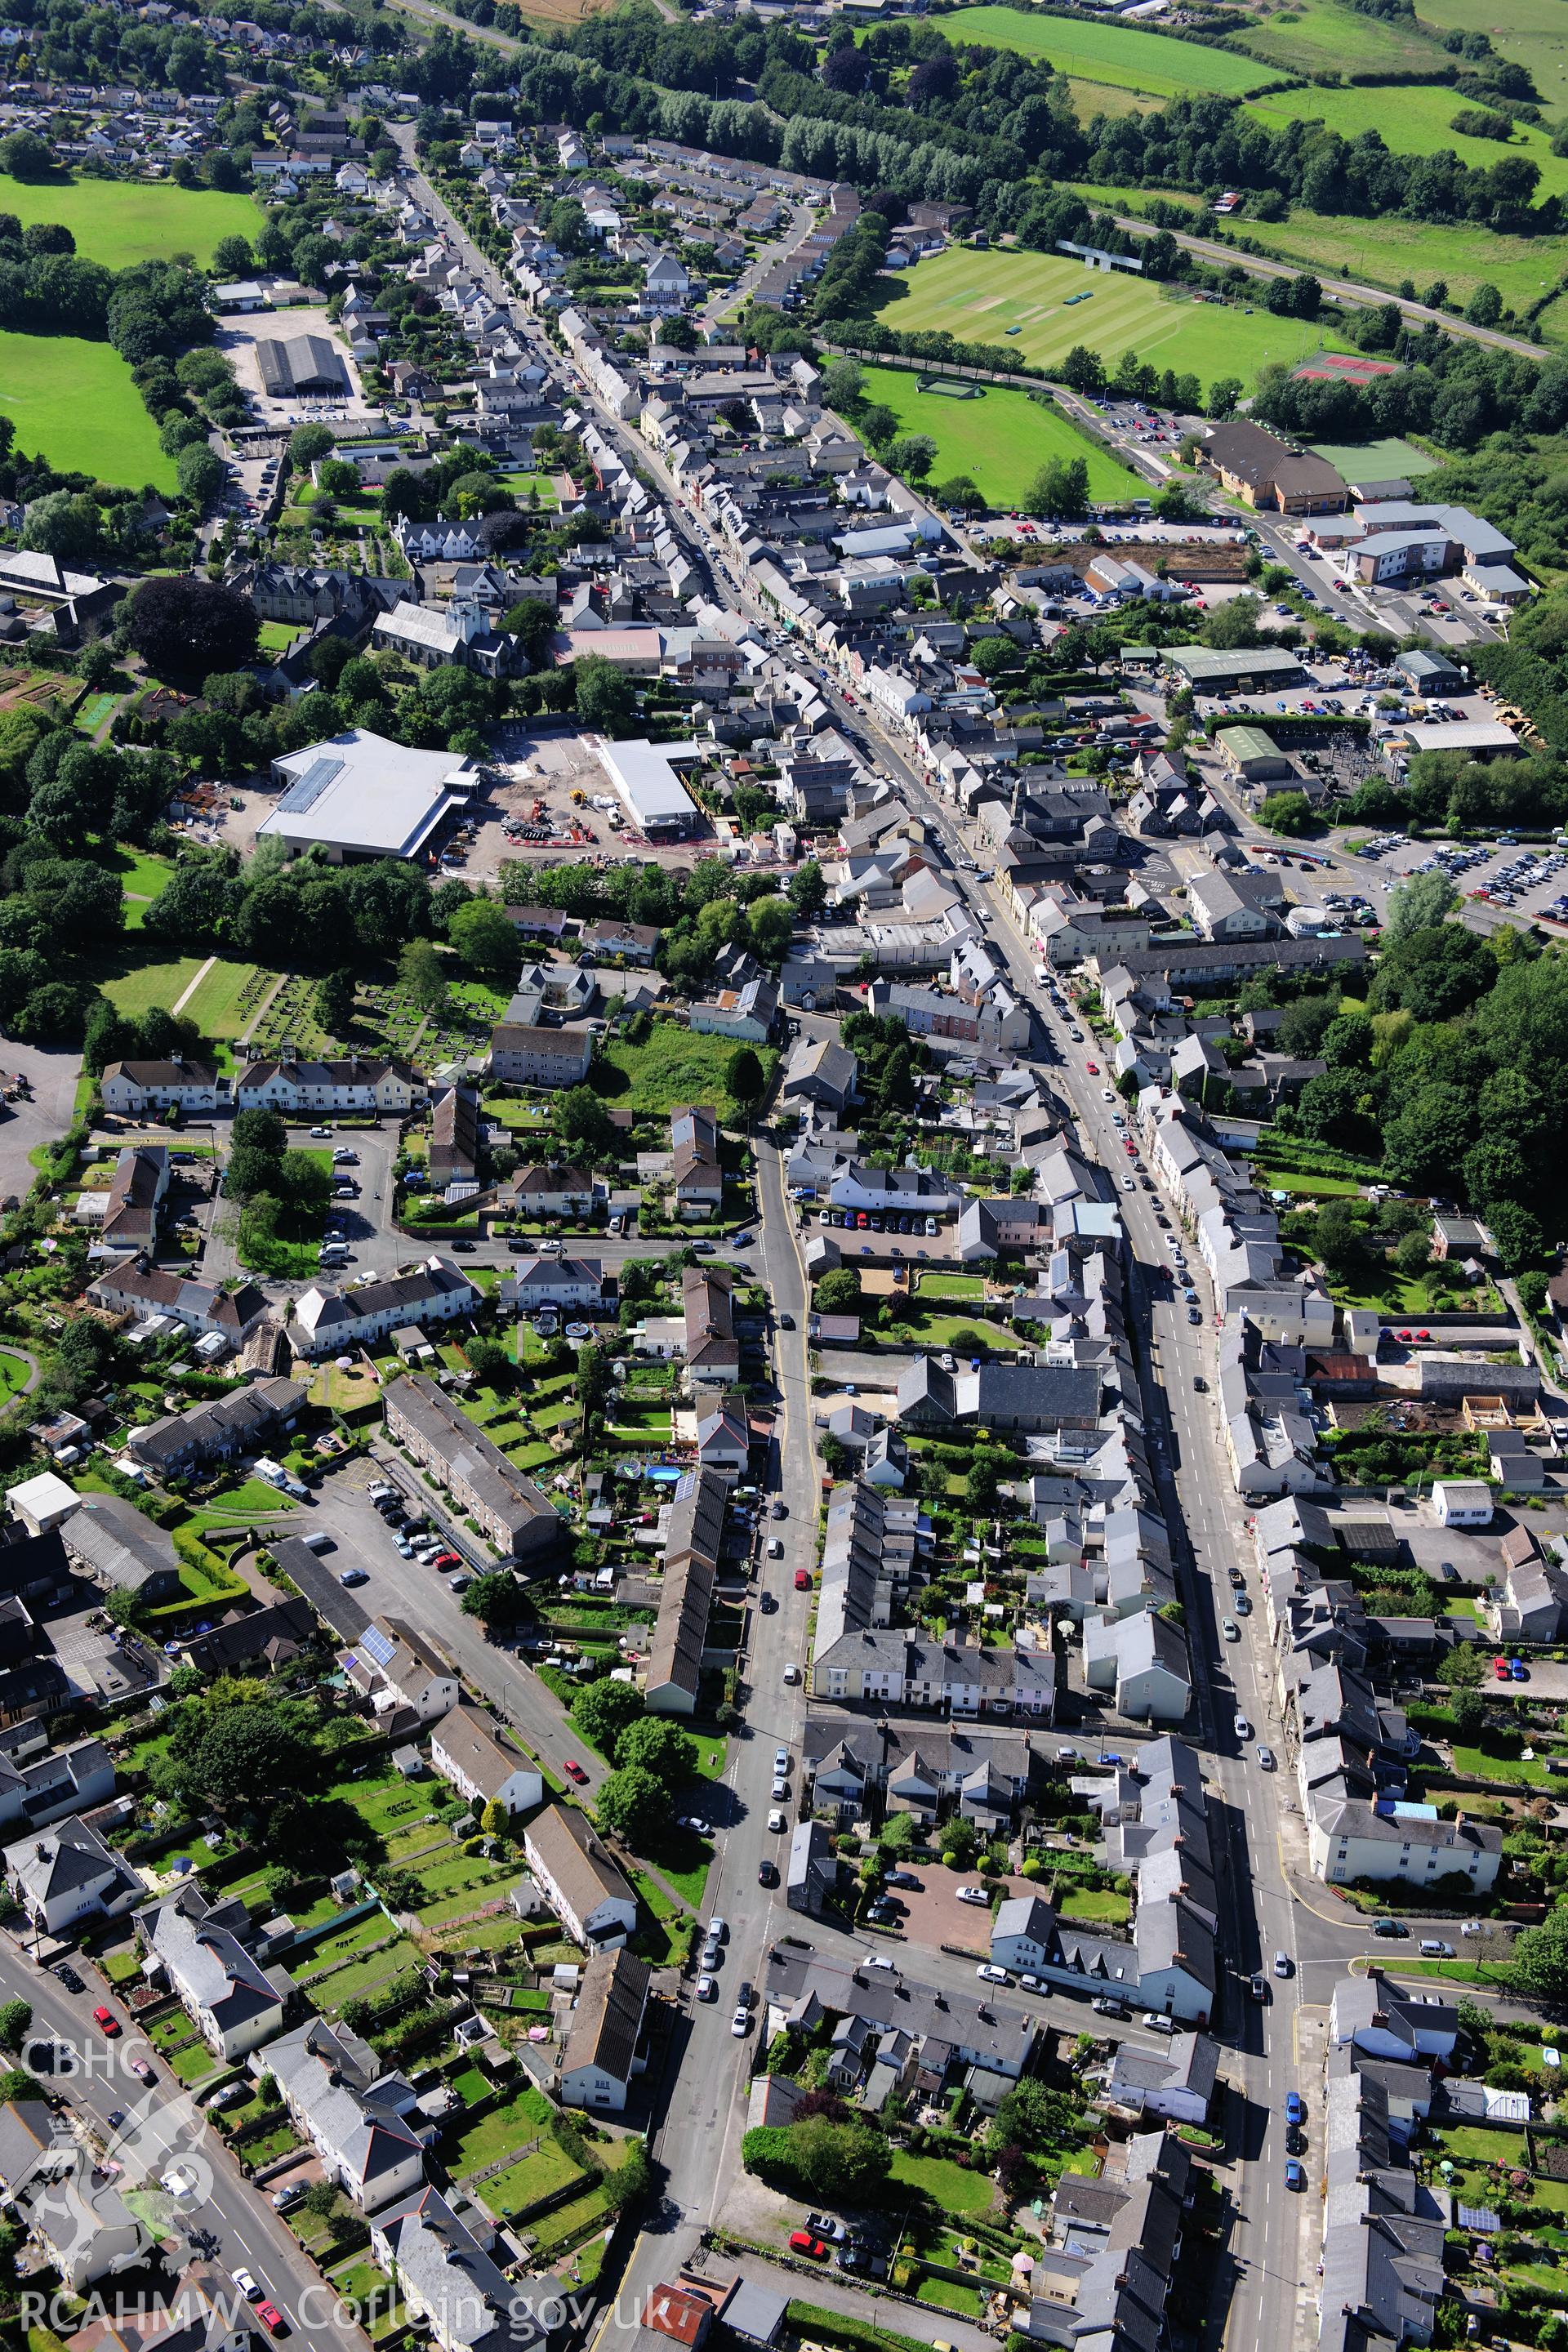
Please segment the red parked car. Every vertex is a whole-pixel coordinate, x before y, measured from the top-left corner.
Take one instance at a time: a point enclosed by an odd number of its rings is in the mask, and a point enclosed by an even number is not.
[[[811,1572],[805,1569],[797,1569],[795,1573],[794,1581],[795,1589],[798,1591],[809,1591],[812,1587]]]
[[[576,1759],[566,1759],[563,1768],[566,1773],[576,1782],[585,1784],[589,1779],[585,1770]]]
[[[120,2036],[121,2029],[119,2021],[108,2007],[100,2004],[93,2011],[94,2020],[108,2039]]]
[[[828,2250],[826,2243],[814,2236],[809,2231],[802,2229],[792,2231],[788,2241],[790,2250],[805,2255],[814,2260],[824,2261],[827,2259]]]
[[[1512,1678],[1509,1662],[1506,1657],[1499,1656],[1493,1659],[1493,1670],[1494,1677],[1500,1682],[1509,1682]]]
[[[288,2324],[280,2311],[270,2302],[263,2300],[254,2306],[258,2317],[273,2336],[287,2336],[289,2332]]]

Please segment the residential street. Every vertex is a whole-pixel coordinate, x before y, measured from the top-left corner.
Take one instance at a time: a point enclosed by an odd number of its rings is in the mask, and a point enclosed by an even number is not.
[[[107,2042],[90,2012],[103,1997],[91,1972],[86,1972],[87,1992],[72,1996],[52,1975],[37,1967],[8,1934],[0,1937],[0,1995],[26,1999],[33,2006],[35,2035],[51,2036],[82,2054],[86,2066],[69,2078],[69,2103],[106,2147],[119,2150],[128,2174],[165,2172],[174,2161],[195,2176],[196,2193],[171,2206],[174,2236],[183,2249],[193,2231],[214,2236],[213,2260],[223,2272],[247,2267],[284,2314],[295,2336],[322,2352],[368,2352],[368,2337],[339,2317],[337,2302],[262,2191],[247,2186],[190,2095],[183,2091],[160,2053],[132,2031]],[[152,2061],[157,2080],[149,2087],[132,2074],[127,2062],[134,2054]],[[110,2113],[123,2109],[127,2119],[119,2136],[108,2126]],[[182,2266],[178,2252],[169,2260],[172,2275]]]

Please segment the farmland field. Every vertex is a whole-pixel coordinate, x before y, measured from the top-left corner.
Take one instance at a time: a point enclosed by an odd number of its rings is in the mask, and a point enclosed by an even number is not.
[[[1408,275],[1422,290],[1434,278],[1445,279],[1452,299],[1463,304],[1480,283],[1493,284],[1510,306],[1522,310],[1557,280],[1562,266],[1555,240],[1502,236],[1479,226],[1431,225],[1392,215],[1382,218],[1324,215],[1293,206],[1289,220],[1273,226],[1242,218],[1241,232],[1272,257],[1301,262],[1326,276],[1342,276],[1394,289]]]
[[[899,419],[900,432],[928,434],[939,446],[932,478],[938,482],[956,473],[970,474],[990,504],[1007,505],[1022,497],[1040,467],[1053,458],[1084,457],[1089,467],[1090,498],[1111,503],[1142,494],[1143,485],[1126,467],[1079,432],[1058,410],[1042,406],[1025,393],[989,386],[975,400],[919,391],[917,375],[908,371],[871,366],[865,370],[868,396],[891,408]]]
[[[1453,115],[1469,103],[1448,87],[1401,86],[1396,104],[1391,105],[1387,89],[1369,86],[1330,89],[1316,87],[1272,92],[1248,102],[1247,111],[1273,129],[1288,121],[1320,121],[1352,142],[1367,131],[1378,131],[1387,147],[1396,152],[1425,154],[1450,149],[1467,164],[1484,168],[1509,155],[1524,155],[1541,170],[1538,196],[1561,195],[1568,189],[1568,159],[1552,155],[1550,134],[1538,125],[1518,123],[1512,141],[1506,142],[1461,135],[1449,128]]]
[[[1439,40],[1418,23],[1372,16],[1335,4],[1335,0],[1290,0],[1289,7],[1258,14],[1258,29],[1235,36],[1253,56],[1294,73],[1331,72],[1415,72],[1447,62]],[[1464,29],[1474,29],[1473,13]]]
[[[1264,85],[1271,77],[1251,58],[1196,44],[1174,42],[1160,35],[1106,24],[1045,16],[1005,5],[986,5],[960,9],[941,19],[940,29],[950,42],[1010,48],[1032,58],[1046,58],[1066,74],[1079,73],[1107,84],[1166,96],[1192,93],[1243,94]]]
[[[1288,221],[1277,225],[1256,222],[1244,212],[1237,217],[1239,233],[1271,257],[1308,266],[1325,277],[1346,277],[1393,289],[1408,274],[1423,290],[1434,277],[1447,280],[1451,299],[1462,305],[1480,282],[1495,284],[1507,303],[1520,310],[1537,299],[1559,273],[1555,241],[1497,235],[1483,227],[1434,226],[1394,216],[1380,219],[1325,215],[1293,205]],[[1092,205],[1114,211],[1137,210],[1147,203],[1151,191],[1121,185],[1063,182]],[[1568,344],[1568,301],[1559,301],[1542,318],[1546,342]],[[1159,190],[1161,200],[1198,213],[1204,201],[1189,191]]]
[[[1348,349],[1347,343],[1302,322],[1275,318],[1259,306],[1250,316],[1239,309],[1170,299],[1156,287],[1129,275],[1090,272],[1068,257],[1021,252],[982,252],[954,247],[916,265],[881,308],[883,321],[900,331],[946,330],[961,339],[995,342],[1008,334],[1024,359],[1049,368],[1080,343],[1114,363],[1129,347],[1157,368],[1196,373],[1205,389],[1218,377],[1239,376],[1250,386],[1258,370],[1271,359],[1293,364],[1320,348]],[[1086,298],[1068,307],[1071,295]]]
[[[177,488],[174,465],[161,448],[158,431],[134,387],[129,364],[110,344],[66,336],[47,337],[0,331],[0,409],[15,422],[18,449],[42,455],[55,467],[136,489],[148,483],[171,493]]]
[[[1474,5],[1474,0],[1420,0],[1419,18],[1440,37],[1449,30],[1486,31],[1500,55],[1524,65],[1531,73],[1548,112],[1568,104],[1568,25],[1559,0],[1506,0],[1506,5],[1496,10]]]
[[[249,194],[181,188],[172,184],[128,183],[86,179],[73,182],[31,184],[0,174],[0,211],[16,214],[24,227],[39,223],[61,224],[71,231],[79,255],[118,270],[138,262],[188,253],[200,267],[208,266],[218,240],[234,233],[253,240],[263,224],[260,211]]]
[[[1113,119],[1156,110],[1163,101],[1149,93],[1116,87],[1101,81],[1078,77],[1068,77],[1068,88],[1073,110],[1080,121],[1087,124],[1100,115]]]

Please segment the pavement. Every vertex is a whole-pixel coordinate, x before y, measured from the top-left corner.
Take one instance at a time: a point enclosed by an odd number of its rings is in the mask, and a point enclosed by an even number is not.
[[[4,1045],[4,1070],[6,1075],[26,1075],[32,1087],[32,1099],[0,1105],[0,1203],[13,1195],[24,1199],[38,1174],[30,1155],[42,1147],[54,1145],[73,1123],[76,1091],[82,1069],[81,1055],[27,1045],[7,1038]]]

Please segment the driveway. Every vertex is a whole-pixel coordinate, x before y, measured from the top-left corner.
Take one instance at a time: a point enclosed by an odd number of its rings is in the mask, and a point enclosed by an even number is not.
[[[0,1106],[0,1204],[14,1195],[19,1200],[28,1192],[37,1172],[29,1155],[40,1146],[56,1142],[72,1124],[76,1091],[82,1067],[81,1055],[50,1051],[5,1040],[0,1047],[0,1069],[5,1076],[24,1075],[33,1087],[32,1099]]]

